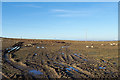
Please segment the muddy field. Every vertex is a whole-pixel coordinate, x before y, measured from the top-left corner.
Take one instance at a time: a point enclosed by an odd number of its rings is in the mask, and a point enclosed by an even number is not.
[[[116,41],[79,41],[59,40],[47,40],[19,39],[11,39],[3,38],[2,41],[2,58],[3,62],[2,69],[2,74],[3,78],[16,79],[20,78],[29,79],[42,79],[44,78],[50,80],[48,79],[64,78],[68,78],[72,80],[74,79],[91,78],[117,78],[118,76],[118,42]]]

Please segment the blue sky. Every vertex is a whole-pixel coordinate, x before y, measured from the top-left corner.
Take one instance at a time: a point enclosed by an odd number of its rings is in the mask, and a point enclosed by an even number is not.
[[[86,3],[80,2],[77,3],[73,2],[38,2],[40,3],[32,2],[3,2],[2,5],[2,36],[5,37],[21,38],[49,39],[76,40],[86,40],[86,33],[87,35],[87,40],[113,40],[117,39],[118,35],[118,3],[116,2],[84,2]]]

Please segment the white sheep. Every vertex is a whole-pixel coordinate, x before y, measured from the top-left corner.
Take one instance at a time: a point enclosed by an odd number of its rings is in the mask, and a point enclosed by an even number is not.
[[[89,46],[86,46],[86,48],[89,48]]]
[[[91,46],[92,49],[94,46]]]
[[[116,43],[113,43],[114,46]]]
[[[110,43],[111,46],[114,46],[112,45],[114,44]]]
[[[110,43],[111,46],[115,46],[117,44],[114,43]]]

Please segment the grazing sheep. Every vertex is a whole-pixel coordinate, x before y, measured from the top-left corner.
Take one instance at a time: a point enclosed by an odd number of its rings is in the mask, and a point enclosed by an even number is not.
[[[117,44],[115,43],[110,43],[111,46],[115,46]]]
[[[91,46],[92,49],[94,46]]]
[[[110,43],[111,46],[114,44]]]
[[[86,46],[86,48],[89,48],[89,46]]]
[[[105,44],[100,44],[103,46]]]
[[[33,45],[31,44],[28,44],[24,46],[28,47],[31,47]]]
[[[113,43],[114,46],[116,43]]]
[[[31,46],[31,44],[28,44],[28,46]]]
[[[95,46],[86,46],[86,48],[93,48]]]

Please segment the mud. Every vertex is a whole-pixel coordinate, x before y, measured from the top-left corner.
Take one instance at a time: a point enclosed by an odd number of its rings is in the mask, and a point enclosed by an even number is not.
[[[35,40],[37,41],[29,40],[14,40],[4,39],[3,45],[4,44],[8,43],[6,41],[8,40],[12,42],[13,40],[13,46],[12,44],[4,46],[2,51],[3,53],[3,67],[2,67],[4,75],[6,75],[2,77],[6,77],[7,75],[7,78],[12,79],[17,78],[15,79],[22,78],[28,78],[32,79],[43,78],[49,79],[54,78],[68,78],[72,79],[83,78],[117,78],[118,76],[118,64],[116,59],[115,61],[115,57],[117,57],[117,51],[114,51],[118,49],[117,46],[109,46],[109,42],[105,42],[103,43],[108,45],[104,46],[98,46],[102,43],[97,42],[93,44],[91,44],[95,46],[100,48],[96,49],[86,49],[85,45],[90,44],[90,42],[85,43],[87,42],[68,41],[54,41],[47,40],[49,41],[43,40]],[[105,58],[103,59],[104,54],[103,53],[105,52],[101,52],[101,49],[105,49],[106,51],[107,58]],[[112,53],[108,55],[107,53],[111,50],[112,48],[114,53],[114,54],[111,58]],[[95,57],[95,56],[99,56],[100,57]],[[95,52],[92,54],[90,53]],[[87,50],[89,51],[84,51]],[[110,58],[111,60],[108,59]],[[10,72],[9,70],[10,68]]]

